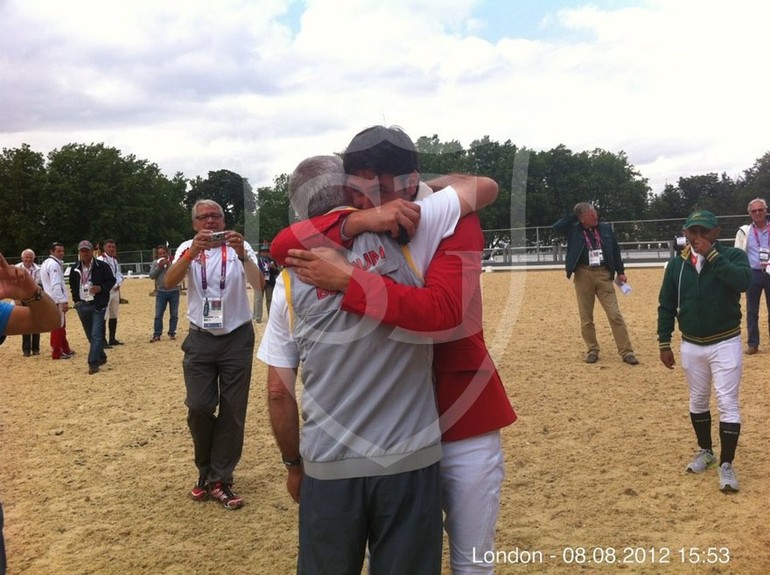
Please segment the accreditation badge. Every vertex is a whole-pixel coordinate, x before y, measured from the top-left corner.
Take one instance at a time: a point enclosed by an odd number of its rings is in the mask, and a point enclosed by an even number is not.
[[[593,249],[588,251],[589,261],[589,266],[601,266],[603,263],[603,255],[601,249]]]
[[[80,288],[80,296],[81,300],[86,301],[93,301],[94,297],[90,290],[93,284],[89,281],[87,282],[81,283]]]
[[[202,320],[200,325],[204,329],[219,329],[223,328],[223,320],[224,316],[223,311],[223,300],[218,298],[207,298],[204,303],[202,314]]]

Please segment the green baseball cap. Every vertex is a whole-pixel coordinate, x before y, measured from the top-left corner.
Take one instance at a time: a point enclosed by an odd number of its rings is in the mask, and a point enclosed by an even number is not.
[[[698,210],[689,215],[684,225],[685,230],[692,227],[699,226],[710,230],[719,226],[716,216],[712,212],[705,210]]]

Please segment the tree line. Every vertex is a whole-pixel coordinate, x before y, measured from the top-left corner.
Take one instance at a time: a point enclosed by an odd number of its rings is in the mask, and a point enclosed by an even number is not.
[[[181,172],[169,178],[155,164],[101,144],[68,144],[45,155],[24,144],[18,148],[4,148],[0,157],[0,207],[5,218],[0,230],[0,251],[11,256],[30,246],[43,256],[52,240],[73,246],[84,237],[98,242],[109,237],[116,240],[122,251],[145,250],[160,244],[175,246],[191,236],[190,207],[200,198],[216,199],[225,209],[227,228],[241,231],[253,245],[270,239],[293,218],[287,200],[288,172],[275,177],[272,185],[252,189],[248,179],[227,169],[209,171],[207,177],[186,178]],[[512,227],[549,226],[579,201],[590,201],[598,207],[605,221],[628,221],[683,218],[695,209],[710,209],[719,215],[744,214],[749,199],[763,196],[770,185],[770,152],[758,159],[736,179],[714,173],[684,177],[655,194],[624,152],[611,152],[600,149],[575,152],[562,145],[546,151],[536,151],[514,145],[510,140],[502,143],[483,137],[464,148],[457,140],[443,141],[436,135],[418,138],[416,145],[421,154],[421,169],[424,174],[466,173],[492,176],[501,187],[498,202],[480,213],[483,229],[505,231]]]

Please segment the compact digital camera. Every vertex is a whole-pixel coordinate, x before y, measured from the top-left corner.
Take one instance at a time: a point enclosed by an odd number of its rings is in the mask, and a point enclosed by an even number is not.
[[[220,243],[225,241],[225,238],[226,232],[222,231],[223,232],[213,232],[210,237],[210,242],[215,243]]]

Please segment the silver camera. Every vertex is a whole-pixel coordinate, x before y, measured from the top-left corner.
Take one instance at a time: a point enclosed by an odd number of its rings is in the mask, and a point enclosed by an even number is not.
[[[210,242],[215,243],[220,243],[225,241],[225,238],[226,232],[222,231],[223,232],[213,232],[210,237]]]

